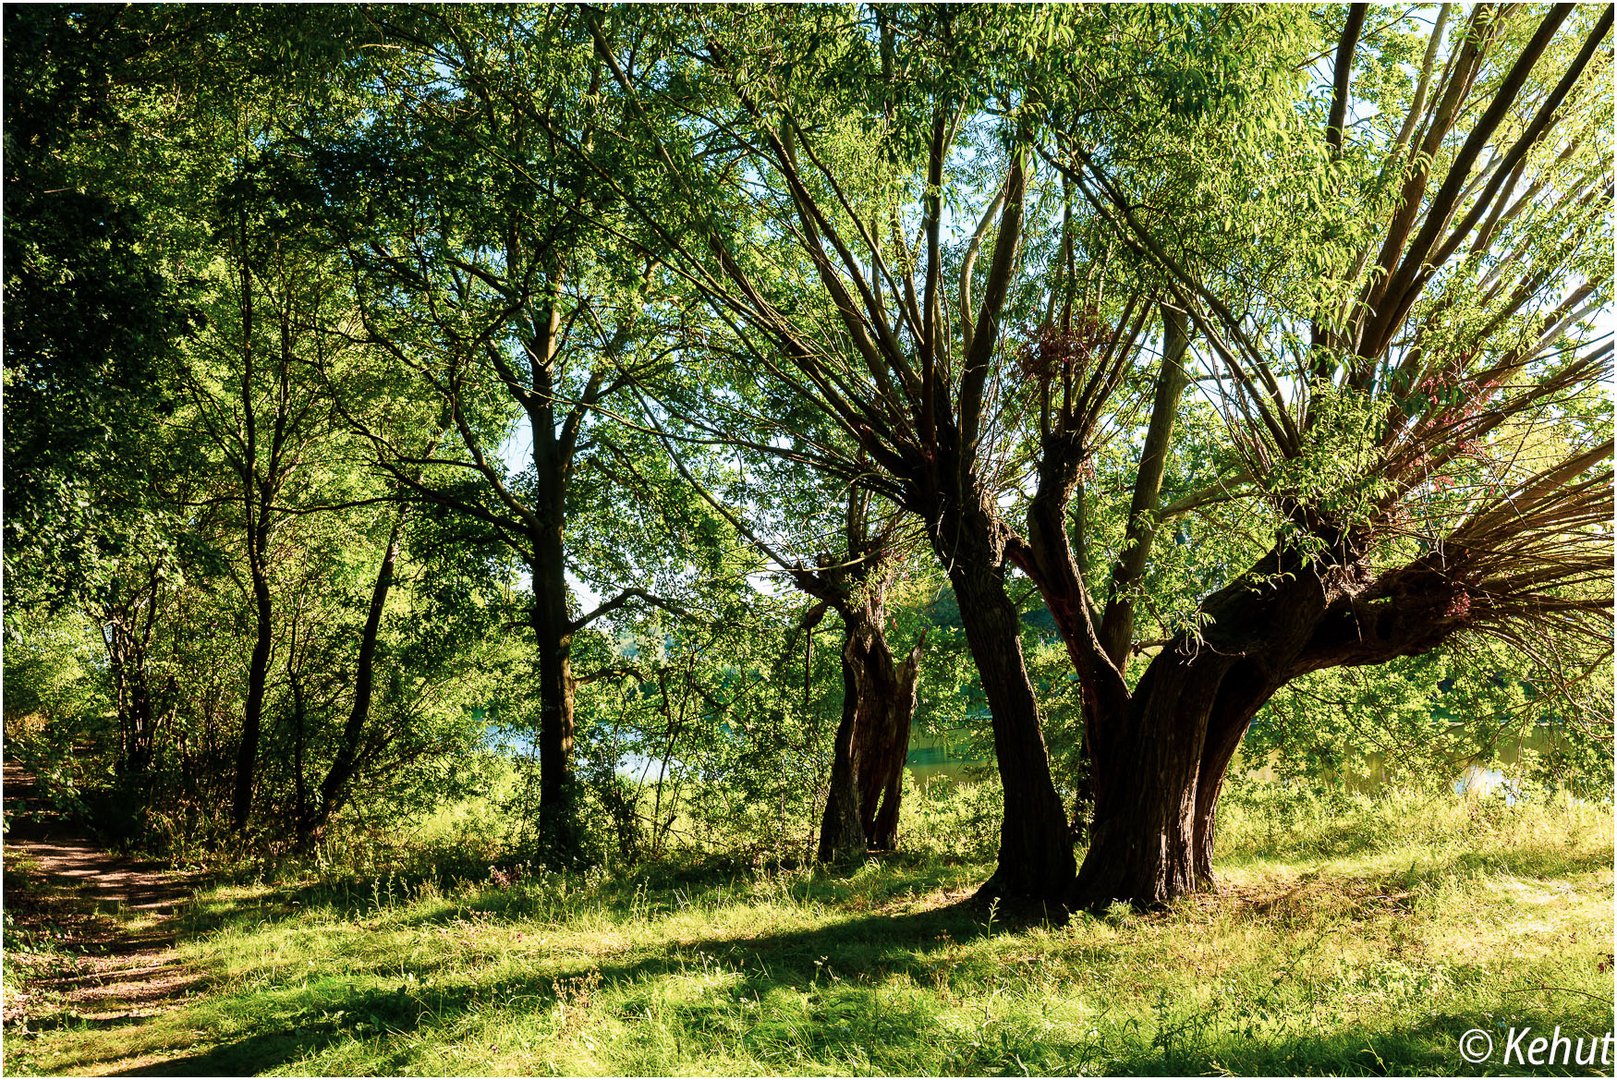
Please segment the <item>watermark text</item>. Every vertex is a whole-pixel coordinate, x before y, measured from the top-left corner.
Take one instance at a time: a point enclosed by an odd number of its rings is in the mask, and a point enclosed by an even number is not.
[[[1550,1065],[1594,1065],[1611,1066],[1617,1051],[1617,1031],[1599,1035],[1565,1035],[1558,1024],[1550,1033],[1536,1031],[1531,1026],[1511,1027],[1501,1037],[1497,1063],[1503,1065],[1545,1066]],[[1494,1060],[1496,1048],[1494,1035],[1481,1029],[1470,1029],[1459,1038],[1459,1051],[1463,1060],[1471,1064],[1483,1064]]]

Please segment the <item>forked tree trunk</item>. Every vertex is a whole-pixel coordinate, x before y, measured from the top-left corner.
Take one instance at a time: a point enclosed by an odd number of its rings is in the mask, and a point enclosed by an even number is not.
[[[904,764],[917,693],[920,642],[903,662],[896,664],[884,633],[884,610],[879,604],[868,602],[844,610],[843,711],[836,737],[829,792],[823,818],[817,857],[823,863],[843,863],[863,857],[868,850],[889,850],[895,845]]]
[[[1210,719],[1197,780],[1197,797],[1193,823],[1195,829],[1192,852],[1194,878],[1200,888],[1210,888],[1216,884],[1213,868],[1213,855],[1217,805],[1229,767],[1256,711],[1274,692],[1255,680],[1247,688],[1257,700],[1232,701],[1227,697],[1223,706]]]
[[[1112,756],[1097,767],[1103,768],[1090,846],[1070,897],[1074,907],[1100,907],[1120,899],[1145,909],[1214,886],[1212,860],[1216,807],[1231,760],[1257,708],[1273,694],[1276,685],[1259,664],[1207,652],[1166,664],[1154,663],[1136,691],[1130,725],[1111,744]]]
[[[1215,663],[1188,660],[1165,667],[1155,663],[1137,688],[1130,722],[1107,741],[1108,757],[1097,760],[1097,798],[1090,846],[1075,885],[1073,899],[1078,906],[1100,906],[1119,899],[1144,907],[1162,905],[1201,886],[1197,858],[1198,836],[1210,836],[1210,822],[1198,823],[1198,814],[1212,805],[1199,798],[1202,762],[1213,703],[1229,660],[1218,656]]]
[[[1152,662],[1131,695],[1125,722],[1108,724],[1095,761],[1096,812],[1090,847],[1070,894],[1071,906],[1095,908],[1120,900],[1142,907],[1157,907],[1213,885],[1212,856],[1217,802],[1231,761],[1254,714],[1290,676],[1294,661],[1325,613],[1328,591],[1316,575],[1297,563],[1278,565],[1272,560],[1209,599],[1202,608],[1208,619],[1201,640],[1183,638],[1163,650]]]

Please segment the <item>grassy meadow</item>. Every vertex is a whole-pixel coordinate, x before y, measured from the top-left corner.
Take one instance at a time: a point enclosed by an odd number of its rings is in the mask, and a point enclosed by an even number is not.
[[[1155,915],[1120,909],[1055,925],[965,903],[990,865],[931,854],[898,855],[835,877],[819,870],[649,869],[613,880],[604,874],[528,876],[506,867],[461,877],[397,869],[371,876],[292,874],[207,888],[180,915],[179,960],[202,978],[189,997],[158,1015],[107,1022],[77,1019],[67,1010],[6,1034],[7,1074],[129,1072],[218,1074],[885,1074],[1473,1073],[1456,1052],[1461,1032],[1523,1025],[1597,1034],[1612,1030],[1612,817],[1610,807],[1552,797],[1508,806],[1498,799],[1294,795],[1274,787],[1230,799],[1221,817],[1221,891]]]

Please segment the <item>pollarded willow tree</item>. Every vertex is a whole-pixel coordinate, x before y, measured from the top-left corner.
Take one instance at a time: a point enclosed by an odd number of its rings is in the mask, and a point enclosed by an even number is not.
[[[814,8],[786,15],[775,9],[728,9],[645,17],[624,12],[590,19],[598,48],[635,123],[596,151],[639,163],[656,184],[622,189],[625,204],[641,219],[643,242],[728,325],[730,341],[747,356],[748,393],[716,403],[733,428],[750,420],[753,445],[862,486],[918,517],[960,600],[962,621],[992,714],[995,751],[1006,797],[998,866],[990,891],[1056,900],[1075,869],[1067,822],[1050,770],[1037,701],[1023,661],[1019,614],[1005,587],[1007,529],[998,506],[1006,478],[995,471],[1016,433],[999,422],[1002,374],[995,362],[1003,324],[1012,317],[1032,151],[1019,127],[983,118],[996,99],[987,76],[1020,48],[1019,24],[983,10],[876,8],[858,11]],[[969,172],[971,193],[983,194],[982,171],[1005,169],[973,211],[983,222],[966,241],[948,235],[945,173]],[[806,406],[838,437],[815,438],[789,422]],[[985,283],[974,288],[979,252]]]
[[[1387,20],[1338,9],[1330,38],[1268,10],[1005,12],[889,8],[766,18],[752,10],[668,18],[662,51],[646,45],[643,20],[591,21],[643,148],[667,187],[656,208],[623,191],[676,271],[751,343],[760,401],[776,401],[775,419],[806,401],[845,434],[860,460],[815,441],[774,442],[777,450],[882,493],[921,519],[954,587],[990,707],[1006,807],[998,869],[985,891],[1078,903],[1159,903],[1210,884],[1214,810],[1230,760],[1255,712],[1289,679],[1330,666],[1371,664],[1432,649],[1459,632],[1548,628],[1605,642],[1600,613],[1609,607],[1610,442],[1597,386],[1611,355],[1588,321],[1609,299],[1609,110],[1598,97],[1609,15],[1482,9],[1468,15]],[[1095,791],[1095,838],[1077,875],[1005,586],[1008,562],[1033,579],[1051,609],[1081,684]],[[1241,497],[1262,541],[1159,642],[1137,641],[1135,612],[1144,596],[1157,526],[1170,516]],[[1109,558],[1094,558],[1081,493],[1097,444],[1125,428],[1138,443],[1121,540]],[[1209,401],[1228,443],[1198,484],[1168,497],[1161,483],[1185,414]],[[1328,95],[1311,97],[1303,74],[1323,41]],[[1108,239],[1126,248],[1134,269],[1109,266]]]
[[[1031,78],[1061,78],[1045,50],[1056,34],[1101,47],[1115,28],[1106,14],[893,8],[854,13],[817,9],[783,22],[752,11],[673,22],[667,59],[633,48],[600,33],[598,42],[643,126],[630,136],[648,141],[671,195],[643,213],[671,262],[749,347],[760,444],[876,491],[919,518],[956,592],[969,645],[988,699],[1005,803],[998,867],[984,893],[1064,901],[1075,871],[1070,830],[1051,772],[1038,704],[1022,655],[1019,616],[1006,588],[1010,564],[1058,566],[1072,558],[1062,518],[1096,441],[1117,434],[1105,411],[1131,371],[1163,371],[1169,417],[1182,389],[1183,319],[1162,314],[1148,285],[1133,297],[1087,311],[1083,293],[1097,278],[1076,265],[1075,189],[1039,160],[1025,85]],[[1222,43],[1277,34],[1276,20],[1257,18],[1200,27]],[[1086,335],[1083,351],[1105,355],[1091,373],[1050,378],[1070,342]],[[843,441],[807,438],[784,420],[807,404]],[[1025,538],[1011,516],[1033,482],[1026,456],[1031,441],[1041,496],[1034,499]],[[1141,478],[1142,515],[1154,511],[1161,461]],[[1118,569],[1120,599],[1141,567],[1126,559]],[[669,228],[669,203],[689,208],[685,232]],[[1028,354],[1023,329],[1042,324],[1051,331]],[[1093,97],[1111,102],[1119,76]],[[1130,604],[1119,599],[1114,618],[1129,619]],[[797,435],[787,445],[776,437],[783,424]],[[1091,652],[1074,647],[1074,662],[1088,664]]]
[[[917,701],[924,628],[908,651],[897,655],[889,639],[890,605],[910,569],[919,541],[898,512],[858,484],[843,484],[771,453],[752,438],[746,425],[738,432],[717,419],[711,409],[703,416],[674,413],[666,400],[647,410],[647,422],[656,425],[680,474],[784,580],[813,600],[788,640],[789,652],[798,631],[806,632],[805,696],[811,663],[813,631],[833,611],[842,623],[842,701],[816,855],[823,864],[844,864],[862,860],[867,853],[896,847],[904,768]],[[697,477],[673,439],[720,448]],[[732,391],[747,388],[732,375],[721,383]],[[667,397],[691,399],[675,387],[663,387]],[[746,353],[724,350],[745,369]],[[704,334],[704,349],[713,347],[713,335]],[[803,427],[814,427],[812,417],[802,416]]]
[[[881,516],[870,492],[851,484],[846,494],[841,552],[819,558],[814,568],[794,564],[789,574],[798,587],[819,600],[816,609],[835,609],[844,626],[841,665],[843,686],[842,713],[835,736],[827,799],[821,823],[817,855],[821,862],[836,863],[862,859],[869,850],[891,850],[896,844],[904,768],[917,701],[924,628],[905,655],[896,656],[888,637],[888,606],[905,566],[907,547],[898,536],[902,525],[893,515]]]
[[[1284,684],[1308,672],[1424,653],[1465,632],[1501,635],[1531,654],[1575,643],[1610,650],[1612,487],[1609,403],[1599,386],[1610,374],[1611,340],[1594,318],[1611,304],[1611,11],[1569,6],[1423,11],[1393,19],[1362,6],[1336,11],[1328,98],[1315,103],[1312,125],[1254,144],[1257,163],[1222,160],[1167,177],[1149,147],[1099,147],[1061,106],[1050,113],[1050,157],[1123,241],[1158,268],[1198,337],[1199,384],[1221,414],[1240,464],[1230,482],[1246,490],[1268,536],[1266,550],[1197,604],[1193,623],[1164,644],[1130,687],[1108,612],[1097,617],[1075,564],[1027,567],[1055,609],[1075,612],[1065,636],[1083,650],[1097,801],[1094,839],[1075,884],[1075,902],[1161,902],[1210,884],[1214,812],[1227,767],[1254,713]],[[1161,194],[1184,181],[1223,196],[1227,228],[1250,230],[1250,245],[1212,248],[1184,227],[1217,230],[1206,218],[1161,216]]]

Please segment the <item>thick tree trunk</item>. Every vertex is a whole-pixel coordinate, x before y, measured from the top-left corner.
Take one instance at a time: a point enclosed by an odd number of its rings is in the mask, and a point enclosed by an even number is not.
[[[1237,663],[1225,676],[1208,723],[1197,781],[1197,799],[1195,808],[1193,854],[1195,879],[1201,889],[1216,885],[1212,864],[1217,803],[1231,763],[1254,716],[1286,680],[1286,676],[1263,664]]]
[[[1073,906],[1098,907],[1120,900],[1151,908],[1214,885],[1212,861],[1216,806],[1228,768],[1253,715],[1278,687],[1263,665],[1204,651],[1166,664],[1154,663],[1136,691],[1131,720],[1114,746],[1114,756],[1105,763],[1106,784],[1100,785],[1091,844],[1073,889]]]
[[[573,630],[567,607],[569,593],[564,574],[562,531],[559,525],[547,529],[535,539],[536,562],[532,568],[534,593],[533,624],[538,655],[540,710],[539,739],[540,772],[539,829],[540,856],[549,866],[562,867],[575,866],[581,853],[574,773],[572,762],[574,735],[574,683],[570,662]]]
[[[843,713],[836,737],[829,794],[821,829],[818,857],[821,862],[838,863],[862,857],[867,850],[888,850],[895,846],[904,765],[917,694],[920,642],[902,663],[896,663],[885,637],[883,607],[869,600],[843,612],[845,630],[842,663],[844,690]]]
[[[1183,637],[1156,656],[1131,695],[1124,723],[1108,725],[1103,751],[1095,758],[1097,802],[1092,842],[1070,896],[1074,906],[1095,907],[1122,901],[1153,908],[1213,885],[1212,856],[1216,807],[1228,767],[1254,714],[1293,673],[1294,663],[1320,623],[1332,591],[1303,563],[1272,556],[1202,605],[1206,621],[1200,639]]]
[[[862,857],[867,849],[860,819],[859,787],[855,778],[853,745],[859,710],[859,685],[846,646],[842,663],[844,693],[841,719],[835,736],[827,802],[822,818],[817,855],[818,862],[829,864],[844,864]]]
[[[1213,804],[1199,800],[1201,771],[1210,717],[1220,681],[1229,667],[1228,658],[1202,653],[1208,659],[1184,657],[1169,665],[1153,664],[1136,690],[1130,723],[1115,730],[1107,758],[1095,762],[1100,777],[1090,846],[1071,895],[1077,906],[1097,907],[1120,899],[1144,907],[1159,906],[1198,889],[1198,836],[1210,836],[1210,825],[1198,831],[1198,814]]]
[[[932,536],[954,586],[967,639],[991,712],[997,765],[1003,787],[1005,804],[997,869],[980,892],[981,896],[1054,902],[1064,899],[1070,889],[1075,863],[1065,812],[1054,785],[1036,697],[1026,672],[1021,644],[1019,616],[1005,589],[1001,555],[990,516],[985,509],[967,507],[963,513],[944,515]]]

